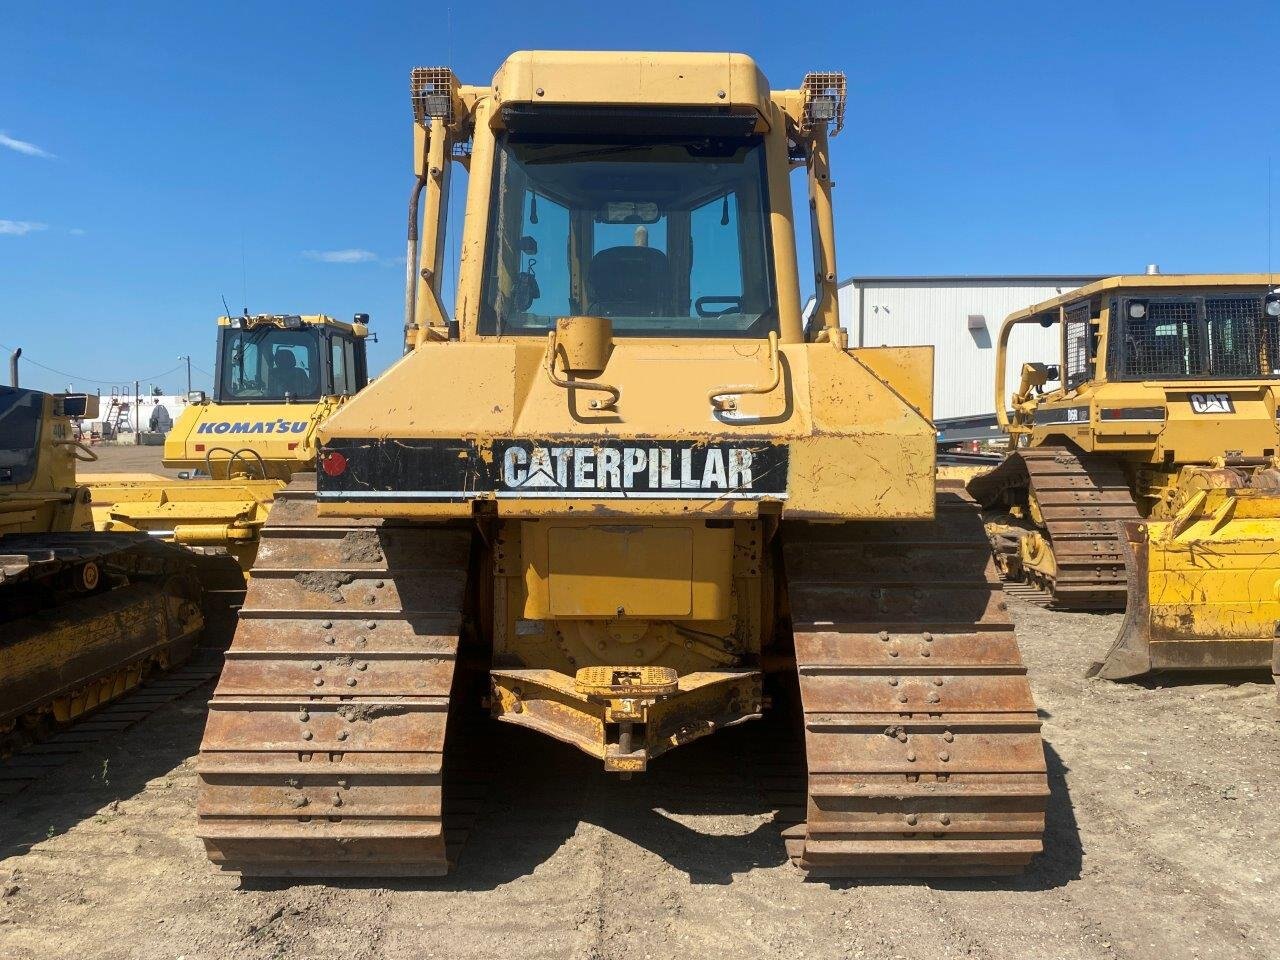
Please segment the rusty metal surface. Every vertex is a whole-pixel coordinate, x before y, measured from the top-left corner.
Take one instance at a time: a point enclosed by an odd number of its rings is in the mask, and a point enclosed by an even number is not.
[[[1127,584],[1122,523],[1139,519],[1133,496],[1120,464],[1104,457],[1088,455],[1062,444],[1047,444],[1012,454],[996,469],[970,481],[967,489],[987,510],[1009,505],[1009,498],[1025,500],[1028,490],[1038,504],[1053,553],[1055,572],[1050,581],[1037,584],[1050,590],[1055,605],[1068,609],[1123,610],[1126,605]]]
[[[445,736],[449,727],[471,536],[466,529],[397,527],[373,521],[336,522],[315,516],[313,475],[303,475],[282,492],[265,528],[238,628],[213,699],[198,762],[198,831],[213,862],[244,875],[289,877],[430,876],[446,873],[450,862],[445,837]]]
[[[1017,873],[1041,850],[1048,785],[1038,717],[978,511],[964,494],[947,490],[939,493],[937,521],[905,524],[784,525],[783,532],[808,768],[805,820],[785,832],[792,860],[814,877],[938,876]]]

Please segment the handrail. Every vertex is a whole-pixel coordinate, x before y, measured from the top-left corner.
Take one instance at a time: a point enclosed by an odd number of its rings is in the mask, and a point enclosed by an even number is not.
[[[1029,432],[1027,428],[1012,424],[1009,417],[1007,402],[1011,400],[1016,413],[1019,401],[1017,393],[1007,400],[1004,394],[1007,372],[1007,359],[1009,338],[1014,327],[1023,324],[1034,323],[1041,326],[1041,315],[1012,317],[1006,319],[1001,328],[997,342],[994,379],[994,405],[997,423],[1002,431],[1009,435],[1010,449],[1017,444],[1017,435]],[[1061,312],[1054,323],[1061,323]]]
[[[620,398],[620,390],[615,386],[601,382],[562,379],[556,375],[555,368],[558,346],[556,329],[548,330],[548,345],[544,369],[550,381],[558,387],[568,390],[578,389],[609,394],[608,400],[592,400],[587,404],[591,410],[602,410],[615,409]]]
[[[709,401],[715,411],[729,411],[737,409],[737,401],[733,395],[770,393],[777,388],[781,381],[781,368],[779,354],[779,339],[776,331],[770,331],[768,337],[770,372],[770,380],[764,384],[726,385],[712,389],[708,395]]]
[[[75,459],[80,462],[96,462],[99,458],[97,453],[78,440],[56,440],[52,442],[54,446],[68,446],[72,448],[72,452]],[[80,456],[77,451],[87,454],[87,456]]]
[[[1010,422],[1006,408],[1006,398],[1004,394],[1007,372],[1007,352],[1009,337],[1013,329],[1020,321],[1009,318],[1002,324],[997,343],[995,362],[994,385],[994,406],[997,423],[1004,433],[1010,433]]]

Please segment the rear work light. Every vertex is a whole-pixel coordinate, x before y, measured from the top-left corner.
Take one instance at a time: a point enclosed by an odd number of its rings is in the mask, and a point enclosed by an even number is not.
[[[347,458],[342,453],[335,451],[330,451],[323,454],[321,460],[321,465],[324,472],[331,477],[335,477],[339,476],[345,472],[348,464]]]

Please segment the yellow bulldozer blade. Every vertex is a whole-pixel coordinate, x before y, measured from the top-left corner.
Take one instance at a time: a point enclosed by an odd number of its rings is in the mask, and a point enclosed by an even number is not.
[[[1275,654],[1275,635],[1280,616],[1280,493],[1259,488],[1218,488],[1199,491],[1170,520],[1125,523],[1126,545],[1129,552],[1129,599],[1126,617],[1115,645],[1092,673],[1113,680],[1135,677],[1155,670],[1240,670],[1269,668],[1280,673]]]

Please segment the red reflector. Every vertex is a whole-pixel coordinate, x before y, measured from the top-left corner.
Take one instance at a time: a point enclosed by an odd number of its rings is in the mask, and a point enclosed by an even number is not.
[[[296,442],[292,442],[288,444],[287,449],[291,451],[297,448],[298,444]]]
[[[201,452],[205,450],[205,444],[196,444],[194,447],[195,451]]]
[[[331,451],[326,453],[322,459],[322,468],[327,475],[336,477],[340,475],[346,470],[347,464],[347,458],[339,452]]]

